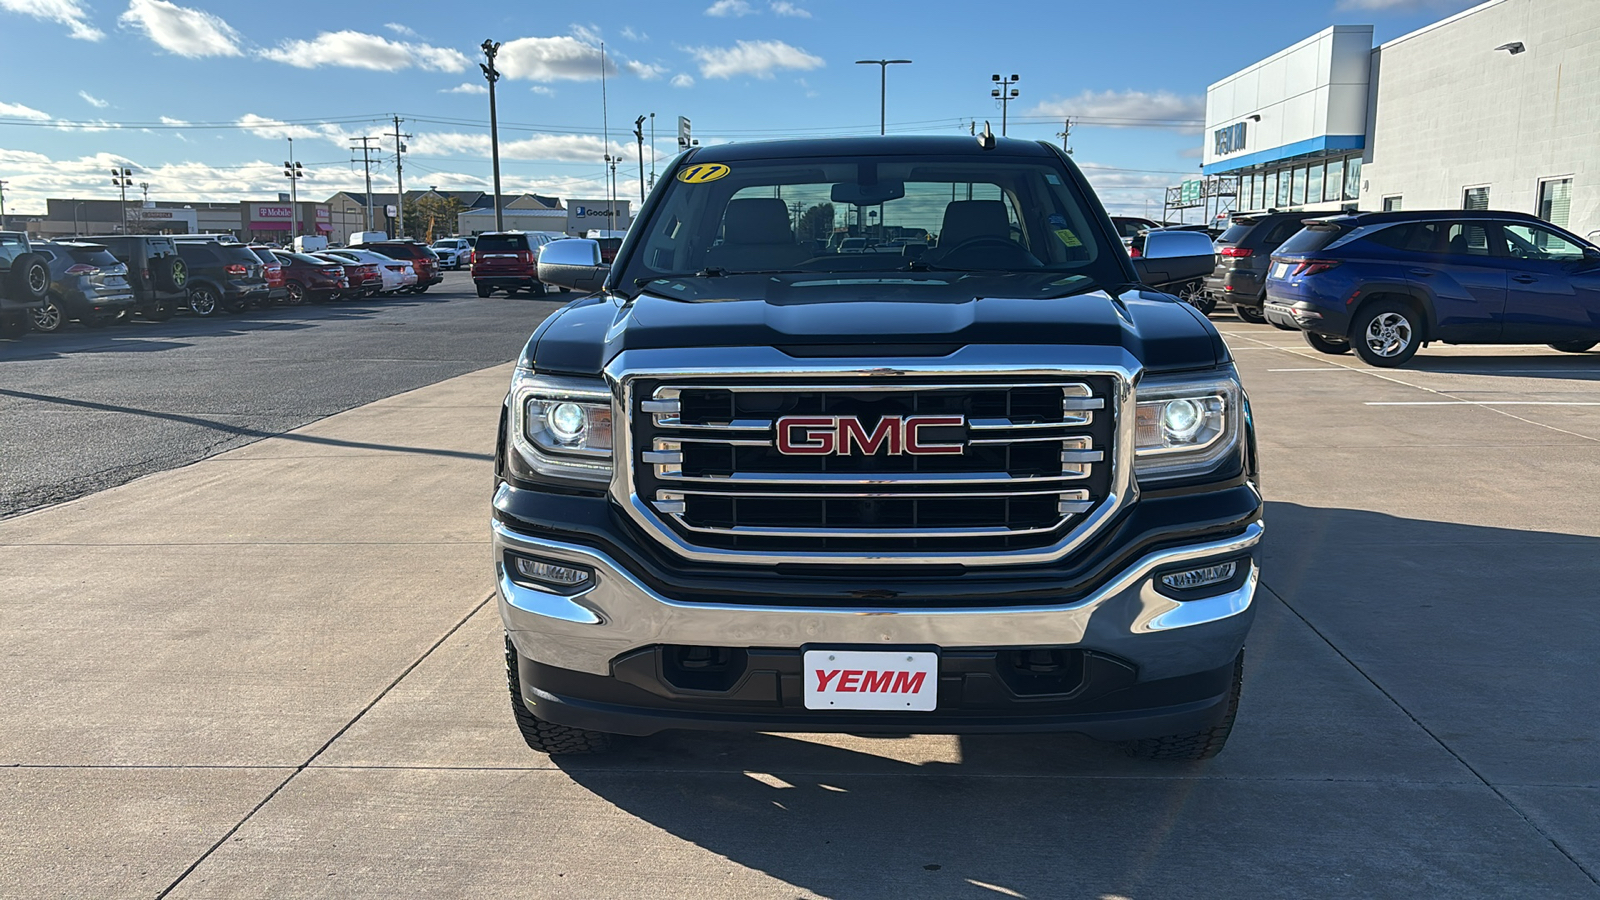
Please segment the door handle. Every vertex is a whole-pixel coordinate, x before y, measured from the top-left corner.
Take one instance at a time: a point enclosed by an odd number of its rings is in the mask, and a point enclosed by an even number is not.
[[[1410,274],[1425,277],[1430,277],[1437,273],[1433,270],[1418,268],[1409,269]]]
[[[1512,280],[1520,283],[1527,284],[1536,282],[1539,279],[1535,276],[1524,274],[1520,274],[1512,276]]]

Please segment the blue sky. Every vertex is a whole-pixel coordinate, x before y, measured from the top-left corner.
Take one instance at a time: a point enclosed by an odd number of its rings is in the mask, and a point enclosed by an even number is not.
[[[566,196],[600,196],[607,149],[628,159],[618,170],[621,195],[637,197],[638,164],[630,127],[638,115],[655,112],[660,159],[674,152],[675,117],[687,115],[702,142],[877,132],[879,70],[853,61],[881,56],[915,61],[889,70],[888,119],[890,132],[949,134],[989,119],[999,131],[1001,110],[989,96],[991,73],[1018,74],[1021,96],[1010,104],[1011,136],[1052,140],[1070,114],[1074,155],[1113,212],[1143,213],[1147,201],[1159,211],[1160,188],[1197,171],[1205,85],[1332,24],[1373,24],[1381,42],[1465,8],[1468,0],[1236,0],[1222,5],[1173,0],[978,3],[815,0],[714,0],[588,4],[389,2],[217,2],[213,0],[0,0],[7,77],[0,80],[0,165],[8,212],[42,211],[45,197],[113,197],[109,166],[130,166],[158,200],[270,199],[288,187],[280,166],[293,136],[296,156],[310,171],[300,197],[317,200],[361,185],[360,167],[350,165],[349,137],[390,132],[395,113],[408,120],[407,188],[478,189],[488,185],[487,108],[477,46],[487,37],[503,42],[498,93],[505,188]],[[393,138],[385,140],[373,188],[393,191]],[[605,43],[611,144],[602,139],[600,41]]]

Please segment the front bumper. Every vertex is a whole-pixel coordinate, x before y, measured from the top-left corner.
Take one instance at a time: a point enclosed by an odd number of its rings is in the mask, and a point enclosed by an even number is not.
[[[1230,673],[1254,616],[1253,600],[1259,575],[1253,557],[1263,526],[1251,521],[1241,533],[1148,551],[1110,574],[1098,587],[1072,602],[1048,605],[883,607],[749,604],[676,600],[655,591],[602,550],[519,532],[496,520],[493,535],[501,617],[519,658],[525,703],[547,721],[621,733],[646,734],[666,728],[801,730],[889,729],[912,732],[1069,730],[1111,740],[1178,732],[1215,722],[1226,703]],[[804,647],[899,648],[915,646],[941,652],[939,709],[932,713],[806,711],[801,698],[799,653]],[[1070,691],[1021,696],[1003,689],[1001,669],[1010,651],[1035,648],[1068,654],[1082,674]],[[682,647],[730,648],[747,660],[744,680],[717,692],[687,690],[671,681],[660,662]],[[1156,573],[1226,559],[1240,560],[1245,575],[1212,597],[1179,601],[1155,590]],[[504,564],[507,550],[592,570],[591,583],[572,594],[511,581]]]

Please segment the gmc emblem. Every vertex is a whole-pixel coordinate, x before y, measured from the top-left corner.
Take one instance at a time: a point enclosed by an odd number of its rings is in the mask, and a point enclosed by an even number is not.
[[[964,444],[929,443],[919,433],[926,428],[961,426],[965,424],[964,415],[948,416],[882,416],[870,433],[855,416],[788,416],[777,420],[777,449],[784,455],[852,455],[857,448],[863,455],[875,455],[880,448],[886,448],[889,455],[958,455],[964,452]]]

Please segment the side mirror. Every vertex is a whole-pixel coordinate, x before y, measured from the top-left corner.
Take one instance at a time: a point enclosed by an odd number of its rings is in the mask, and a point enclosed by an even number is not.
[[[539,282],[586,293],[597,291],[602,287],[609,273],[609,266],[603,263],[598,242],[590,239],[565,239],[547,243],[537,253],[537,269]]]
[[[1211,273],[1215,267],[1214,247],[1209,236],[1203,232],[1154,229],[1146,232],[1141,256],[1132,260],[1135,271],[1142,283],[1157,288],[1194,281]]]

